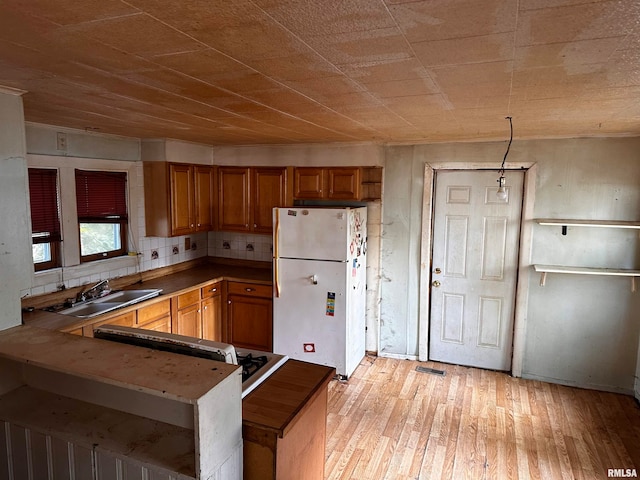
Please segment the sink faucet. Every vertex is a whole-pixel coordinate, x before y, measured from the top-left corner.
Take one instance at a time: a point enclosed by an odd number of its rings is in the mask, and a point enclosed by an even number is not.
[[[110,290],[109,287],[108,279],[102,280],[86,290],[79,292],[76,298],[76,301],[79,302],[85,301],[89,299],[101,297],[104,292],[108,292]]]

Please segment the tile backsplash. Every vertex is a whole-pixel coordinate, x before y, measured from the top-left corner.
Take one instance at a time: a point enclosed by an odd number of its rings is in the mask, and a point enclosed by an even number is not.
[[[272,235],[266,235],[248,234],[232,232],[218,232],[209,232],[209,247],[208,251],[210,256],[251,260],[258,261],[272,261]]]

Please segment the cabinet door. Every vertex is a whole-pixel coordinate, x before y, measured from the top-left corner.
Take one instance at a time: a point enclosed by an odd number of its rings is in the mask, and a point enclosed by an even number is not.
[[[222,342],[222,296],[219,292],[218,294],[206,299],[202,301],[201,306],[202,330],[202,338],[208,340]]]
[[[228,295],[228,342],[237,347],[241,347],[265,351],[272,351],[273,324],[272,319],[272,300],[264,298],[255,298],[236,295]]]
[[[195,303],[197,304],[190,305],[177,311],[176,320],[173,325],[172,333],[201,338],[201,326],[200,303]]]
[[[249,179],[249,168],[227,167],[219,167],[218,172],[218,229],[225,231],[250,231]]]
[[[170,164],[171,212],[171,231],[172,235],[180,235],[190,233],[194,231],[193,208],[193,189],[191,177],[193,168],[189,165],[175,164]]]
[[[165,316],[147,323],[136,326],[139,328],[149,330],[171,333],[171,316]]]
[[[295,168],[294,179],[294,198],[299,199],[322,199],[324,196],[324,168],[318,168],[304,167],[302,168]]]
[[[256,233],[263,233],[267,234],[272,233],[273,217],[273,208],[286,206],[287,202],[286,197],[286,168],[253,168],[252,185],[252,190],[253,196],[251,204],[253,224],[253,231]]]
[[[352,168],[331,168],[327,169],[328,181],[328,191],[327,198],[332,199],[354,200],[358,200],[360,196],[360,169],[356,167]]]
[[[202,166],[194,166],[194,173],[195,207],[195,231],[209,231],[213,230],[214,221],[213,212],[213,201],[214,171],[212,167]]]

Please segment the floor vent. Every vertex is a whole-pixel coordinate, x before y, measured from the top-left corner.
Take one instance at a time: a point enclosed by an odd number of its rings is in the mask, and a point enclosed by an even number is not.
[[[419,366],[417,366],[415,371],[422,373],[427,373],[440,376],[445,376],[446,372],[443,370],[439,370],[431,368]]]

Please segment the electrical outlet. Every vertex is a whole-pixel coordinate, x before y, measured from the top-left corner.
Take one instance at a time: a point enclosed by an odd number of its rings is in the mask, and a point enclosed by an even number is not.
[[[303,346],[303,351],[306,353],[311,353],[315,352],[315,344],[313,343],[304,343]]]
[[[246,250],[250,252],[253,252],[254,250],[254,245],[251,243],[247,243],[246,246]]]
[[[223,247],[223,249],[231,249],[230,242],[226,240],[224,240],[222,245]]]
[[[175,255],[179,254],[179,246],[177,245],[173,245],[172,248],[172,253]]]
[[[153,250],[151,253],[151,258],[154,260],[159,258],[159,255],[157,250]]]
[[[190,237],[186,237],[184,240],[184,247],[185,251],[187,251],[191,249],[191,242]]]
[[[67,138],[66,133],[61,132],[57,132],[57,150],[60,151],[66,151],[67,149]]]
[[[191,250],[195,250],[197,249],[197,245],[196,242],[193,242],[191,245]]]

